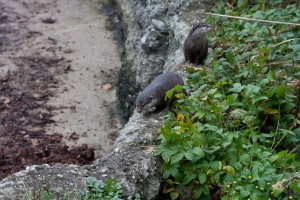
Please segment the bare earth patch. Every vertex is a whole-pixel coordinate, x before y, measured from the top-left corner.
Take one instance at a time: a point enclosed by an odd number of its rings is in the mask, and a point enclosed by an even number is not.
[[[12,1],[0,0],[0,180],[12,173],[24,169],[27,165],[38,164],[70,163],[82,165],[88,164],[96,157],[100,157],[110,152],[113,141],[121,127],[116,112],[116,82],[121,65],[119,59],[116,45],[110,32],[105,29],[105,15],[100,13],[88,1],[80,0],[16,0]]]

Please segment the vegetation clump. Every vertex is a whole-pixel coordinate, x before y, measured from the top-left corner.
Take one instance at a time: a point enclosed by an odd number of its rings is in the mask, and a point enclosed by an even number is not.
[[[300,199],[300,170],[299,153],[300,131],[299,108],[300,26],[281,23],[265,23],[215,16],[208,16],[205,21],[214,27],[209,37],[213,50],[206,61],[206,65],[199,69],[187,68],[189,74],[186,86],[193,89],[190,96],[184,98],[184,93],[176,94],[179,98],[173,107],[173,112],[167,113],[165,124],[161,129],[161,143],[157,148],[155,154],[161,155],[164,161],[163,170],[163,176],[166,181],[166,185],[163,192],[170,194],[171,199],[211,199],[217,196],[224,200],[243,199]],[[281,0],[271,1],[268,8],[263,0],[252,6],[248,5],[246,1],[240,0],[235,4],[225,4],[221,2],[212,10],[216,14],[244,17],[261,20],[300,23],[300,12],[295,4],[281,7]],[[167,93],[170,97],[175,90],[181,90],[179,86]]]
[[[101,180],[97,180],[93,177],[88,177],[86,180],[87,187],[87,191],[78,190],[77,193],[77,199],[80,200],[121,200],[125,199],[130,200],[134,200],[132,199],[139,200],[141,195],[137,194],[136,193],[135,197],[129,196],[128,198],[124,198],[123,195],[123,190],[121,184],[122,183],[115,182],[113,178],[108,179],[107,183],[106,184]]]

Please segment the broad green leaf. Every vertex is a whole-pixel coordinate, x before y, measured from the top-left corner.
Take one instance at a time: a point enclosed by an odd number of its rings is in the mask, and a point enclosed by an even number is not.
[[[288,111],[294,108],[296,105],[295,103],[286,102],[282,104],[281,105],[281,110],[284,111]]]
[[[268,97],[266,96],[256,96],[258,97],[253,97],[252,100],[253,105],[254,104],[259,101],[264,100],[268,100]]]
[[[201,196],[203,191],[201,187],[201,185],[200,187],[199,185],[195,187],[193,191],[194,193],[194,199],[199,199]]]
[[[196,174],[194,173],[189,173],[184,176],[183,183],[181,184],[185,185],[189,183],[194,179],[196,178]]]
[[[207,177],[206,173],[202,172],[198,174],[198,179],[200,183],[201,184],[205,183],[207,179]]]
[[[193,146],[195,146],[196,150],[194,151],[198,151],[198,150],[196,147],[198,146],[200,146],[204,145],[204,139],[202,134],[197,132],[195,132],[192,138],[193,138],[192,143],[193,141]],[[196,153],[195,153],[196,155],[198,154]],[[201,147],[198,147],[199,148]],[[193,154],[193,151],[192,152]]]
[[[238,0],[237,5],[239,9],[243,8],[243,7],[247,6],[247,1],[243,0]]]
[[[225,52],[225,57],[230,64],[233,65],[235,64],[235,60],[233,54],[232,55],[232,51],[233,50],[229,49]]]
[[[186,67],[185,69],[188,73],[192,74],[198,71],[193,67]]]
[[[194,147],[190,152],[194,153],[196,155],[200,157],[198,158],[203,158],[204,156],[204,152],[202,148],[200,147]]]
[[[276,197],[277,197],[283,192],[285,183],[283,181],[280,181],[276,182],[276,183],[272,185],[273,196]]]
[[[274,155],[269,158],[270,162],[271,163],[278,159],[280,157],[278,156]]]
[[[215,88],[210,90],[206,93],[211,94],[215,94],[217,92],[217,88]]]
[[[205,153],[209,154],[213,154],[214,153],[222,147],[218,146],[212,146],[210,147],[208,148],[210,149],[206,149],[205,152]]]
[[[233,88],[232,88],[228,90],[234,92],[238,93],[242,91],[245,87],[246,86],[242,86],[241,83],[234,83]]]
[[[278,110],[277,109],[267,108],[265,109],[264,110],[264,114],[266,114],[273,115],[278,113]]]
[[[294,191],[300,195],[300,181],[298,180],[294,180],[291,184],[290,186]]]
[[[234,109],[234,110],[230,112],[230,117],[231,117],[236,120],[240,120],[244,118],[247,114],[247,111],[246,111],[242,109]]]
[[[212,168],[213,173],[215,173],[221,169],[222,168],[222,164],[221,161],[213,161],[209,163],[211,170]]]
[[[207,185],[202,185],[202,187],[203,193],[210,196],[209,193],[209,189]],[[203,199],[205,199],[204,197]]]
[[[224,166],[223,169],[229,174],[233,176],[235,176],[235,169],[231,166]]]
[[[271,3],[270,4],[274,6],[274,5],[278,5],[277,4],[282,2],[282,0],[273,0],[269,2]]]
[[[171,123],[169,119],[168,118],[165,122],[165,126],[161,128],[161,132],[164,137],[168,140],[172,138],[171,125]]]
[[[247,154],[245,153],[241,155],[240,158],[240,162],[241,162],[245,165],[249,165],[250,163],[250,156]]]
[[[170,160],[172,155],[173,155],[179,151],[179,148],[175,149],[177,148],[168,148],[170,149],[165,148],[162,154],[163,161],[164,160],[167,164]]]
[[[285,158],[288,152],[288,150],[285,150],[281,151],[278,153],[274,155],[277,155],[279,160],[281,160]]]
[[[171,199],[174,200],[178,198],[179,197],[179,193],[177,192],[171,192],[170,195]]]
[[[278,89],[278,91],[276,95],[278,99],[281,99],[285,97],[286,88],[285,85],[281,84]]]
[[[240,196],[244,198],[249,196],[250,195],[250,191],[245,189],[242,189],[240,192]]]
[[[170,175],[174,175],[173,176],[178,174],[178,170],[177,167],[179,166],[173,165],[167,165],[165,164],[163,168],[164,172],[163,170],[163,178],[166,179],[170,177]]]
[[[232,94],[226,97],[226,99],[228,104],[230,105],[234,105],[238,103],[238,98],[237,100],[238,94]]]
[[[173,96],[174,90],[175,89],[170,89],[172,90],[167,91],[165,96],[165,100],[169,99]]]
[[[186,156],[184,157],[191,161],[193,160],[194,156],[194,154],[193,153],[189,151],[190,152],[185,152],[184,156]]]
[[[171,160],[171,164],[177,163],[177,162],[181,161],[185,154],[181,152],[177,153],[173,155]]]
[[[219,183],[220,179],[220,174],[218,171],[217,173],[213,175],[213,177],[216,183]]]
[[[202,119],[204,117],[205,113],[204,111],[200,110],[199,110],[195,113],[195,117],[199,118],[197,119]]]
[[[205,160],[201,160],[201,165],[200,166],[203,171],[208,171],[209,169],[209,163]]]

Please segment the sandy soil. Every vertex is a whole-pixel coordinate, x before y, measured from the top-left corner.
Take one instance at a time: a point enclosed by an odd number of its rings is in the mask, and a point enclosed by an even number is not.
[[[87,163],[110,152],[113,141],[122,126],[119,121],[116,113],[116,84],[121,64],[119,58],[117,46],[110,31],[106,30],[106,14],[96,9],[95,5],[86,0],[0,0],[0,123],[0,168],[4,170],[0,174],[0,179],[8,174],[25,167],[30,164],[53,163],[57,162],[83,164]]]
[[[53,18],[57,19],[57,23],[46,27],[47,33],[46,37],[52,37],[57,40],[65,51],[71,51],[63,57],[72,61],[72,71],[59,78],[66,84],[58,89],[57,96],[48,100],[50,105],[58,106],[64,108],[58,112],[56,112],[54,117],[55,123],[48,127],[48,133],[61,133],[65,136],[63,140],[69,146],[76,146],[86,144],[96,150],[96,158],[106,154],[111,150],[112,141],[108,137],[114,137],[122,126],[116,116],[116,86],[119,70],[121,66],[116,45],[111,32],[105,29],[105,22],[106,16],[102,14],[91,5],[79,0],[61,0],[57,2],[57,7],[62,11],[58,13],[54,10]]]

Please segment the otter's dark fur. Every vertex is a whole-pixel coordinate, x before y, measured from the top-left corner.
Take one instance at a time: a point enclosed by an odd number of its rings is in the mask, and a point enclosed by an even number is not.
[[[161,111],[168,108],[171,103],[176,99],[174,95],[171,99],[169,99],[165,100],[165,96],[166,92],[174,88],[177,84],[184,85],[184,82],[182,78],[178,75],[174,73],[165,73],[156,77],[138,96],[136,100],[136,104],[137,112],[144,114],[149,114],[150,112],[157,111]]]
[[[208,53],[208,41],[206,36],[206,32],[208,32],[211,28],[211,26],[205,23],[196,23],[191,30],[184,43],[184,52],[185,60],[189,62],[193,63],[197,65],[201,64],[202,65],[204,64],[204,60],[206,57]]]

